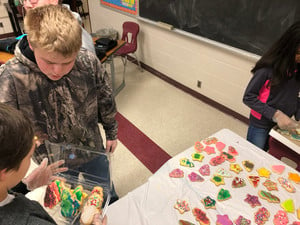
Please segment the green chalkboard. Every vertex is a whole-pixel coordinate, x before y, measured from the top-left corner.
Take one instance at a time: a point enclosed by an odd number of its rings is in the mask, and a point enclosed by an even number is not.
[[[300,19],[300,0],[163,0],[159,1],[155,0],[139,0],[139,16],[157,22],[159,21],[173,25],[175,28],[237,48],[260,55],[268,49],[271,44],[291,25],[296,21]]]

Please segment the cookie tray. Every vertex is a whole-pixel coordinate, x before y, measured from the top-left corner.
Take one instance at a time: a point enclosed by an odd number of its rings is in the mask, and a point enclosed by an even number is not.
[[[298,141],[292,140],[285,135],[281,134],[277,131],[277,126],[273,127],[275,128],[272,128],[269,134],[271,136],[288,147],[292,150],[300,154],[300,142]]]

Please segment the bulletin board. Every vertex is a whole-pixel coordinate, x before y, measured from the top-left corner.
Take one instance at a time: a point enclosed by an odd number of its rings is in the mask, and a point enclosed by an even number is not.
[[[137,15],[138,10],[137,9],[137,1],[139,0],[100,0],[101,4],[106,6],[117,10],[123,12],[128,13],[132,15]]]

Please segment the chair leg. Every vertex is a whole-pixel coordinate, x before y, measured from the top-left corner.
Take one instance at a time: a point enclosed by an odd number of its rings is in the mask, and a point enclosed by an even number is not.
[[[138,65],[140,71],[143,72],[143,68],[142,68],[139,60],[138,59],[136,54],[134,52],[133,55],[134,55]]]

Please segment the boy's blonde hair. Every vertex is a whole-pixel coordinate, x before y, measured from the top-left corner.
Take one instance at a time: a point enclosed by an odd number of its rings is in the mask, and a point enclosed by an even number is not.
[[[28,10],[25,17],[24,22],[24,27],[26,32],[28,36],[28,40],[33,49],[36,48],[40,48],[49,52],[56,52],[61,54],[64,56],[69,56],[79,51],[82,44],[82,35],[81,37],[82,30],[78,22],[72,14],[67,8],[60,5],[47,5]]]

